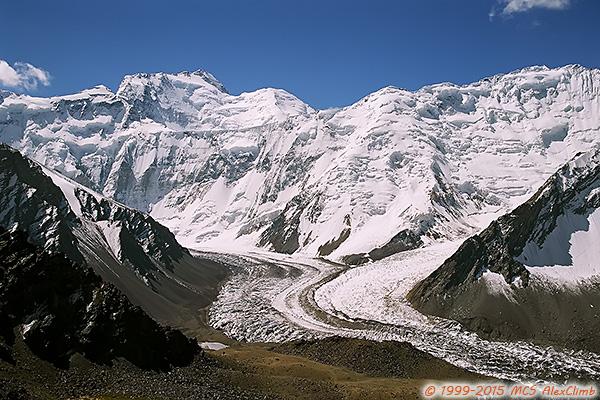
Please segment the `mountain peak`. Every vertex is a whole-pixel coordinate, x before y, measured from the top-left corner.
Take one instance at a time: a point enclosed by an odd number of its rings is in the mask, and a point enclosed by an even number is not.
[[[126,98],[137,97],[145,92],[147,88],[157,89],[160,91],[176,88],[186,88],[193,91],[197,88],[203,87],[212,92],[228,94],[228,92],[224,85],[217,80],[214,76],[206,71],[200,69],[194,72],[185,71],[174,74],[162,72],[154,73],[139,73],[125,76],[118,89],[117,94]]]
[[[415,234],[454,238],[483,227],[486,217],[518,204],[577,152],[597,143],[600,71],[571,66],[553,69],[535,66],[461,86],[446,82],[411,91],[388,86],[345,108],[316,112],[286,90],[269,88],[229,96],[213,75],[201,69],[193,72],[138,74],[125,76],[114,101],[89,101],[56,105],[50,101],[26,98],[0,102],[0,138],[33,158],[87,184],[107,196],[141,210],[149,210],[190,246],[227,243],[229,236],[249,245],[270,242],[274,247],[316,252],[322,244],[337,242],[347,227],[346,214],[351,221],[351,234],[329,256],[333,258],[379,249],[407,228]],[[381,219],[388,223],[388,229],[375,229]],[[295,246],[274,245],[286,240]]]
[[[200,77],[206,82],[215,87],[224,93],[229,93],[223,84],[215,78],[212,74],[207,71],[202,69],[199,69],[191,73],[187,71],[180,72],[177,76],[194,76]]]

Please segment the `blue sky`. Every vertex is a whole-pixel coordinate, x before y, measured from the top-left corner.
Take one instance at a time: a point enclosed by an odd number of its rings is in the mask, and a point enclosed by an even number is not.
[[[600,1],[596,0],[323,0],[187,1],[175,0],[35,1],[4,1],[0,13],[3,37],[0,41],[0,88],[43,96],[70,94],[102,83],[115,91],[124,75],[139,72],[177,72],[202,68],[212,73],[234,94],[265,87],[286,89],[316,109],[350,105],[367,94],[389,85],[415,90],[425,85],[446,81],[463,84],[528,66],[542,64],[552,67],[575,63],[594,68],[600,68]]]

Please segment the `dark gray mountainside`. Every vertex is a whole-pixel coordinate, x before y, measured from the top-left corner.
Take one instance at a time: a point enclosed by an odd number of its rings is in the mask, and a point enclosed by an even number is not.
[[[81,267],[60,253],[52,254],[28,242],[26,233],[19,230],[8,231],[0,227],[0,400],[36,400],[110,398],[181,399],[255,399],[276,398],[257,393],[256,384],[251,388],[242,385],[249,378],[232,383],[237,375],[229,372],[230,368],[208,358],[195,340],[186,338],[181,332],[158,324],[140,308],[134,305],[113,285],[104,281],[89,268]]]
[[[158,321],[193,332],[204,327],[201,312],[216,296],[218,283],[227,275],[224,266],[208,260],[193,258],[187,250],[179,245],[170,231],[145,214],[104,198],[24,157],[17,151],[0,143],[0,226],[9,229],[19,228],[27,232],[30,241],[51,252],[62,252],[75,262],[92,267],[102,278],[116,285],[134,304],[139,305]]]
[[[0,338],[0,356],[4,361],[13,362],[11,348],[15,341],[15,335],[22,335],[23,340],[35,355],[57,366],[67,368],[71,355],[79,353],[96,363],[109,363],[117,357],[123,357],[139,367],[153,369],[165,369],[173,365],[183,365],[190,362],[198,350],[197,342],[186,338],[181,332],[160,326],[138,307],[134,306],[111,284],[104,282],[90,270],[78,266],[61,254],[51,254],[27,242],[26,235],[20,231],[9,232],[0,227]]]
[[[566,347],[600,352],[600,287],[597,278],[580,279],[574,283],[555,281],[532,274],[525,266],[548,266],[548,256],[543,262],[540,255],[545,251],[554,263],[570,268],[573,274],[577,274],[577,268],[573,264],[571,236],[575,231],[590,231],[590,216],[600,205],[600,149],[577,157],[564,166],[543,185],[532,198],[511,212],[494,221],[481,233],[466,240],[457,251],[429,276],[415,286],[407,296],[409,301],[422,312],[457,320],[470,329],[491,338],[532,340]],[[484,276],[490,272],[502,275],[501,282],[490,282]]]

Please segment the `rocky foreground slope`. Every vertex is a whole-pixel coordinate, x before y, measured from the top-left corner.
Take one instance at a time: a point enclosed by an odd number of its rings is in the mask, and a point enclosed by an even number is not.
[[[101,86],[74,95],[50,98],[37,98],[4,92],[0,93],[0,140],[40,163],[112,199],[147,213],[174,232],[179,242],[188,247],[261,246],[283,253],[303,252],[356,264],[443,238],[464,237],[484,227],[493,218],[521,203],[566,161],[597,142],[600,125],[600,71],[577,66],[558,68],[532,67],[462,86],[446,83],[425,87],[415,92],[392,87],[384,88],[343,109],[315,110],[283,90],[265,89],[233,96],[208,72],[140,74],[125,77],[116,94]]]
[[[36,356],[58,367],[67,368],[71,356],[78,352],[93,362],[108,364],[118,357],[123,357],[139,367],[153,369],[165,369],[173,365],[188,364],[199,351],[198,344],[177,331],[160,326],[139,308],[132,305],[127,298],[112,285],[104,282],[89,269],[83,269],[60,254],[52,255],[27,242],[26,235],[20,231],[11,232],[0,228],[0,327],[0,356],[5,362],[15,362],[11,353],[17,335],[21,335],[24,342]]]
[[[565,347],[600,352],[600,268],[598,262],[600,255],[600,150],[596,149],[577,156],[558,171],[525,203],[493,222],[479,234],[467,239],[458,250],[427,278],[416,285],[407,297],[416,308],[424,312],[457,320],[470,329],[493,338],[530,340]]]

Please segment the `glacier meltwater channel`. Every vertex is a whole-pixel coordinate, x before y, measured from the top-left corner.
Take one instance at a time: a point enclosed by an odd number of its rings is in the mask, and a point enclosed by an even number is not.
[[[425,316],[410,306],[404,297],[415,283],[429,274],[457,249],[459,242],[448,242],[401,253],[380,261],[349,269],[345,266],[316,259],[261,252],[228,255],[209,253],[202,254],[230,264],[233,273],[210,310],[210,324],[238,340],[253,342],[279,342],[288,340],[317,338],[334,335],[375,340],[407,341],[417,348],[461,367],[498,378],[521,381],[600,380],[600,356],[593,353],[541,347],[525,342],[495,342],[482,339],[475,334],[463,329],[459,323],[441,318]]]

